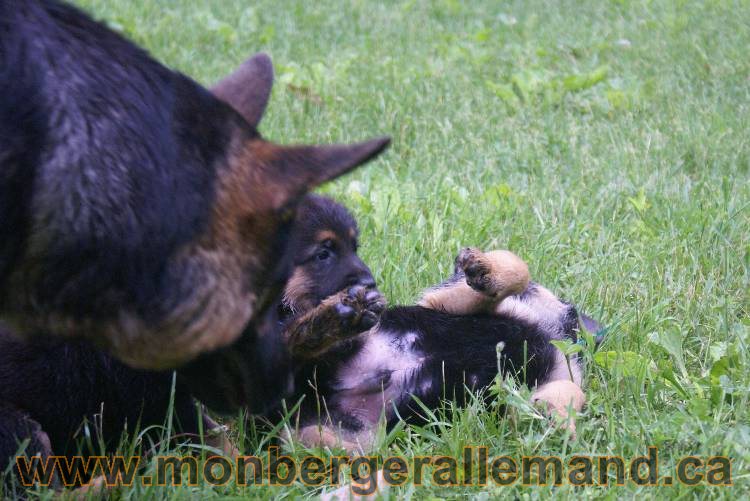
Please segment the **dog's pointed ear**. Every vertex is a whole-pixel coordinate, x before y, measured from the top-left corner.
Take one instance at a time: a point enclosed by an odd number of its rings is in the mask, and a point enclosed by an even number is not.
[[[257,199],[265,198],[274,209],[281,209],[298,200],[308,192],[320,185],[344,174],[374,158],[390,144],[390,138],[382,137],[359,143],[348,145],[298,145],[286,146],[274,144],[258,138],[252,140],[247,151],[248,159],[254,159],[259,168],[253,171],[254,180],[262,179],[262,193],[258,193]],[[245,165],[253,165],[252,161]]]
[[[336,178],[373,159],[385,150],[390,143],[390,137],[382,137],[359,143],[344,145],[292,146],[282,148],[282,155],[287,158],[298,159],[294,162],[303,170],[301,174],[306,184],[306,188],[310,189]]]
[[[257,53],[245,61],[232,73],[215,84],[211,89],[212,93],[217,97],[234,108],[252,127],[257,127],[262,117],[268,103],[274,78],[272,62],[269,56],[264,53]]]

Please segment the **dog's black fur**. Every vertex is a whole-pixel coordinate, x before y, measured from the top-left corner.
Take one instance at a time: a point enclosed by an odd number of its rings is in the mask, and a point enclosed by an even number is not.
[[[0,471],[13,461],[23,439],[31,440],[25,451],[26,456],[39,454],[43,457],[57,455],[69,457],[97,455],[114,452],[125,431],[131,434],[152,427],[160,427],[166,423],[174,372],[151,372],[130,368],[84,340],[33,342],[23,342],[6,330],[0,329],[0,420]],[[177,382],[174,394],[175,429],[197,439],[200,426],[198,409],[187,388]],[[144,454],[150,445],[161,437],[161,428],[152,428],[144,439]],[[84,425],[88,426],[91,442],[86,442]],[[102,451],[99,440],[106,446]]]
[[[279,296],[291,270],[287,242],[296,204],[309,188],[333,178],[376,156],[388,144],[387,138],[353,146],[283,147],[265,141],[256,130],[273,82],[270,60],[263,54],[250,59],[209,91],[184,75],[162,66],[139,48],[75,8],[55,0],[0,1],[0,319],[19,337],[51,336],[86,337],[132,367],[162,370],[192,362],[181,377],[190,380],[194,391],[217,399],[217,406],[230,410],[268,401],[270,394],[252,395],[253,388],[263,388],[278,396],[286,392],[287,357],[274,319],[266,315]],[[222,380],[221,391],[214,389],[212,380]]]
[[[1,125],[3,129],[3,203],[16,210],[3,213],[2,244],[2,280],[27,250],[29,231],[43,222],[51,228],[47,246],[37,265],[40,277],[33,290],[41,309],[54,309],[78,318],[93,312],[107,318],[121,309],[124,302],[147,315],[161,315],[157,299],[165,271],[163,257],[195,238],[208,223],[218,160],[224,156],[231,138],[231,111],[191,80],[156,63],[138,48],[68,6],[54,2],[2,2],[3,58]],[[106,293],[114,285],[123,294],[121,299]],[[58,168],[33,168],[48,161]],[[182,169],[184,176],[169,175],[174,168]],[[90,192],[87,185],[96,185],[96,192]]]

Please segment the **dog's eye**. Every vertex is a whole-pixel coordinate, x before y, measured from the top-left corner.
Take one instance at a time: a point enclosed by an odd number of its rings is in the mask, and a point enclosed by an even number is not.
[[[316,258],[321,261],[327,260],[331,255],[331,252],[327,249],[323,249],[316,254]]]

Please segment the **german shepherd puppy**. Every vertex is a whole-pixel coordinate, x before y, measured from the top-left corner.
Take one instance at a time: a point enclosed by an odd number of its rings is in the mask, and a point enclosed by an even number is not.
[[[251,388],[274,388],[275,395],[283,395],[272,377],[287,369],[270,365],[285,360],[276,322],[264,315],[278,298],[291,270],[287,242],[297,201],[312,187],[334,178],[375,157],[388,145],[387,137],[349,146],[279,146],[263,139],[257,129],[273,83],[270,59],[262,54],[254,56],[209,91],[187,77],[160,65],[142,50],[73,7],[54,0],[0,1],[0,321],[24,340],[35,336],[86,337],[130,366],[158,370],[180,366],[209,352],[182,376],[196,381],[195,391],[211,394],[213,378],[233,387],[231,409],[268,398],[249,395]],[[266,357],[264,348],[278,354]]]
[[[433,409],[447,396],[465,397],[465,387],[480,389],[492,383],[498,372],[497,344],[502,343],[503,372],[515,375],[534,387],[533,399],[544,402],[549,411],[567,418],[569,407],[580,411],[584,403],[581,360],[573,355],[569,365],[561,352],[549,342],[566,338],[576,342],[580,320],[592,331],[600,328],[591,318],[579,315],[575,307],[562,301],[541,285],[531,282],[526,264],[509,251],[482,252],[476,249],[464,249],[456,259],[454,275],[444,283],[425,291],[417,305],[385,308],[384,298],[374,288],[370,272],[357,256],[357,225],[345,208],[326,198],[310,197],[299,213],[298,221],[306,230],[295,234],[296,268],[286,289],[283,302],[284,334],[297,365],[296,385],[303,399],[300,411],[298,437],[306,445],[341,446],[349,450],[367,450],[382,416],[390,426],[400,418],[416,418],[419,412],[414,396]],[[572,419],[567,426],[574,431]]]

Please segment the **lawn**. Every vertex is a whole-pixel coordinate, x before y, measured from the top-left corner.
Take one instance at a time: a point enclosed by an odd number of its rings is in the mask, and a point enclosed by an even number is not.
[[[394,145],[379,161],[324,188],[353,210],[362,229],[362,254],[391,303],[409,303],[424,288],[449,275],[456,252],[463,246],[511,249],[528,262],[534,278],[609,326],[607,338],[596,354],[587,348],[586,408],[579,418],[576,440],[555,429],[524,401],[529,389],[497,384],[499,408],[477,403],[450,415],[438,413],[428,427],[405,426],[381,439],[374,454],[460,456],[463,445],[487,445],[490,456],[621,456],[627,459],[645,454],[648,446],[659,447],[659,478],[672,475],[681,456],[731,457],[733,486],[639,486],[632,482],[605,487],[535,486],[438,487],[431,482],[389,489],[391,498],[545,498],[552,494],[562,497],[647,498],[738,497],[750,491],[750,215],[750,3],[743,1],[461,2],[457,0],[386,2],[293,1],[79,0],[80,5],[148,49],[158,59],[209,85],[254,51],[265,50],[273,57],[278,79],[260,132],[278,142],[339,142],[389,133]],[[320,491],[299,483],[287,488],[240,487],[230,482],[227,486],[137,487],[116,491],[122,498],[204,498],[224,496],[309,497]],[[260,451],[266,437],[236,422],[234,428],[251,453]],[[309,453],[296,443],[288,451],[297,458]]]

